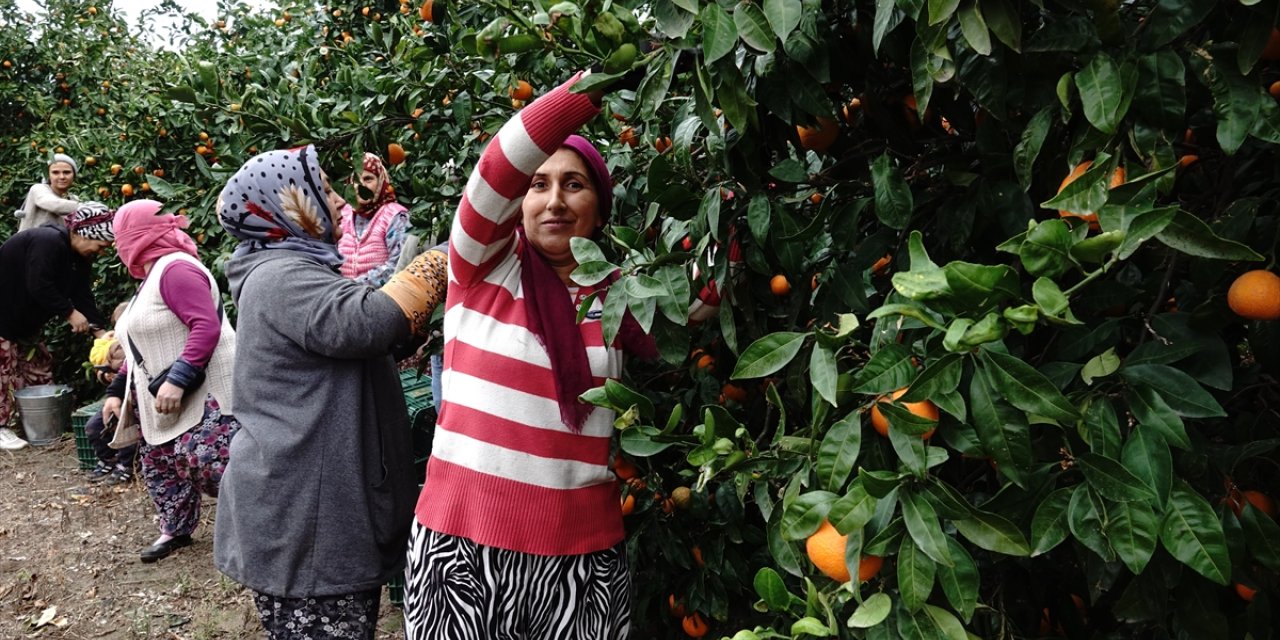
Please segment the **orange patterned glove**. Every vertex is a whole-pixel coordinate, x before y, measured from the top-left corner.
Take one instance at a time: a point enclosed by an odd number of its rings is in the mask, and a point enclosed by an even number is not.
[[[443,302],[447,288],[447,254],[434,250],[429,250],[416,258],[403,270],[395,274],[380,290],[394,300],[409,321],[412,334],[419,337],[425,337],[431,316],[436,306]]]

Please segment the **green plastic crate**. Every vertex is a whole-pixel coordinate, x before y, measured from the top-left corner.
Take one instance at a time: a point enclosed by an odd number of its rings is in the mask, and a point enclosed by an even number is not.
[[[387,581],[386,586],[387,587],[389,600],[392,605],[399,607],[403,607],[404,597],[404,579],[402,575],[399,575]]]
[[[94,468],[98,461],[92,446],[85,433],[85,427],[90,418],[94,415],[101,412],[103,400],[99,400],[91,404],[81,407],[72,413],[72,424],[75,436],[77,456],[81,470],[90,470]]]

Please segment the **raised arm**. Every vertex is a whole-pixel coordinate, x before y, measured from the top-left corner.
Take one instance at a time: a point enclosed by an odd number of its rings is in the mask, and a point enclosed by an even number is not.
[[[582,75],[578,74],[565,83],[528,105],[502,127],[486,148],[470,177],[453,223],[450,239],[449,269],[451,281],[465,287],[480,280],[514,249],[515,230],[519,221],[520,207],[532,175],[567,138],[599,112],[598,97],[572,93],[568,90]]]

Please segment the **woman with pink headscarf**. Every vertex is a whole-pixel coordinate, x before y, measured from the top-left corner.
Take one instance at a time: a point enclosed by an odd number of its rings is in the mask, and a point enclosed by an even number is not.
[[[108,392],[102,415],[109,425],[119,415],[125,393],[133,393],[144,442],[140,449],[144,482],[156,506],[162,534],[140,554],[142,562],[154,562],[189,544],[199,520],[201,493],[216,497],[231,438],[239,427],[233,416],[231,373],[236,334],[223,316],[220,291],[211,273],[199,261],[195,242],[183,231],[189,224],[186,217],[162,213],[160,202],[139,199],[118,209],[114,225],[118,255],[132,276],[142,281],[137,293],[117,323],[117,338],[125,346],[126,364]]]
[[[357,186],[357,205],[353,210],[349,205],[342,207],[341,227],[342,233],[337,246],[344,259],[340,272],[346,277],[378,288],[386,283],[395,270],[410,223],[407,209],[398,202],[385,165],[377,155],[365,152]]]

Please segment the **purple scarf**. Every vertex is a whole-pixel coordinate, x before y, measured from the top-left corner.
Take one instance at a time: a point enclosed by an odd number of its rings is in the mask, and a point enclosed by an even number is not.
[[[562,281],[555,271],[525,238],[523,229],[518,229],[519,257],[521,261],[521,282],[530,328],[548,353],[555,383],[562,422],[575,433],[581,433],[585,421],[594,407],[580,401],[579,396],[595,386],[585,346],[576,321],[577,313]],[[625,314],[614,344],[630,355],[644,359],[653,359],[658,355],[655,343],[629,311]]]

